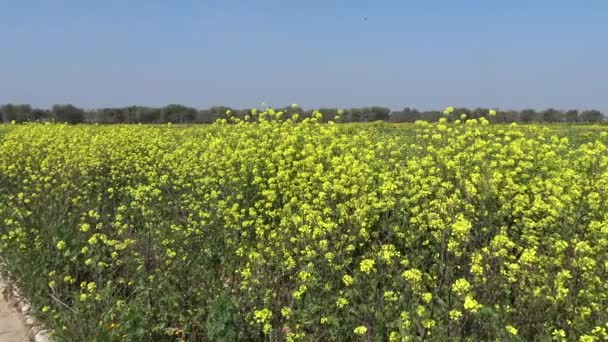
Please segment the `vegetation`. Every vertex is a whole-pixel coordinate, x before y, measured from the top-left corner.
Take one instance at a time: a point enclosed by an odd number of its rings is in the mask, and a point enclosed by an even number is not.
[[[24,290],[41,317],[54,331],[55,339],[72,341],[275,340],[575,340],[590,341],[608,338],[608,132],[602,128],[557,129],[536,125],[491,125],[487,119],[442,119],[435,123],[419,122],[411,126],[326,124],[318,112],[303,120],[270,110],[241,120],[230,115],[209,126],[75,126],[52,124],[18,124],[0,138],[0,252],[5,261],[4,270]],[[453,118],[452,108],[444,114]]]
[[[10,128],[8,126],[4,126],[0,125],[0,137],[2,137],[2,135],[6,133]]]
[[[246,116],[252,116],[252,109],[234,109],[220,106],[202,110],[175,104],[159,108],[132,106],[121,108],[106,108],[91,110],[84,110],[71,105],[54,105],[51,110],[36,109],[28,105],[18,105],[8,104],[0,107],[0,118],[4,123],[21,122],[52,121],[62,123],[97,123],[102,124],[135,123],[211,123],[222,118],[225,112],[230,110],[234,116],[242,119]],[[441,111],[420,111],[410,108],[405,108],[399,111],[392,111],[387,107],[371,107],[346,109],[328,108],[320,109],[326,118],[341,117],[341,122],[371,122],[375,121],[408,122],[412,123],[417,120],[436,121],[445,116]],[[581,122],[600,122],[605,119],[603,114],[596,110],[586,110],[582,111],[574,110],[562,111],[550,108],[542,111],[528,109],[520,111],[504,110],[496,110],[496,115],[492,118],[492,122],[549,122],[553,123],[560,122],[572,123]],[[473,109],[463,108],[455,108],[448,119],[455,120],[465,113],[470,118],[484,118],[490,109],[482,108]],[[294,105],[281,109],[287,116],[298,112],[300,120],[311,117],[314,111],[306,110]]]

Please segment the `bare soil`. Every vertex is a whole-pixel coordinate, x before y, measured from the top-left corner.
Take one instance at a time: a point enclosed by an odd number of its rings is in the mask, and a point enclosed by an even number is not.
[[[27,327],[24,321],[23,316],[17,309],[15,300],[11,296],[6,294],[7,291],[3,291],[2,295],[0,299],[0,342],[27,342],[31,340],[30,331]]]

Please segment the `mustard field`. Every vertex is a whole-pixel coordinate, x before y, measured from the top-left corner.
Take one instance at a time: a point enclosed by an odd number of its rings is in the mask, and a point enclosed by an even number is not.
[[[608,130],[601,126],[493,125],[487,118],[402,125],[319,123],[321,113],[299,122],[271,110],[241,120],[228,118],[206,126],[155,125],[77,126],[54,124],[17,124],[0,128],[0,252],[3,272],[21,288],[42,322],[52,329],[56,341],[419,341],[469,340],[474,341],[596,341],[608,339]]]

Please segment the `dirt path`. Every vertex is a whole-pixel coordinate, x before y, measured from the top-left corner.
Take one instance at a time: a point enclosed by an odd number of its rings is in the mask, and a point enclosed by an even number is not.
[[[21,313],[17,311],[15,304],[9,296],[8,300],[3,294],[0,298],[0,342],[26,342],[32,340],[29,331],[24,322]]]

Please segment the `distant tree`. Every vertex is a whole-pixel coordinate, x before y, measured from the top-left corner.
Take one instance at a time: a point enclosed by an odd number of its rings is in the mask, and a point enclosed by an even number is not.
[[[329,121],[333,121],[334,119],[338,114],[338,108],[321,108],[317,110],[323,115],[322,121],[325,122]],[[308,114],[311,115],[312,113]]]
[[[83,123],[87,123],[91,124],[92,123],[96,123],[97,111],[98,110],[95,109],[91,110],[84,110],[84,114]]]
[[[303,108],[298,105],[294,104],[280,109],[278,110],[284,112],[284,117],[285,119],[293,117],[291,116],[297,113],[300,117],[305,111]],[[329,111],[326,115],[326,112],[322,109],[321,111],[325,117],[330,115]]]
[[[370,108],[371,116],[371,121],[388,121],[390,117],[390,112],[391,114],[390,108],[375,106]]]
[[[214,120],[212,113],[209,109],[202,109],[204,110],[199,110],[196,115],[195,122],[203,124],[212,123]]]
[[[483,117],[487,117],[489,112],[489,108],[478,107],[472,110],[467,113],[467,118],[474,119],[480,118]]]
[[[197,114],[197,110],[196,109],[176,104],[172,104],[165,107],[160,110],[160,122],[165,123],[171,122],[174,123],[189,123],[194,122]]]
[[[0,107],[0,122],[8,123],[14,120],[18,122],[53,120],[59,122],[78,123],[82,122],[111,124],[116,123],[212,123],[218,119],[227,118],[226,112],[231,111],[230,116],[237,117],[242,119],[249,115],[249,121],[257,121],[254,111],[259,114],[259,110],[247,109],[236,110],[225,106],[217,106],[201,110],[177,104],[171,104],[161,108],[137,106],[132,106],[117,108],[104,108],[87,111],[72,105],[56,105],[50,110],[39,109],[26,105],[5,104]],[[461,118],[465,113],[467,119],[485,117],[496,123],[511,122],[600,122],[604,120],[603,114],[596,110],[589,110],[582,112],[575,110],[569,110],[565,112],[551,108],[538,112],[533,109],[525,109],[521,111],[505,110],[496,110],[495,116],[489,117],[490,108],[479,108],[471,109],[464,107],[454,108],[447,118],[452,121]],[[322,122],[332,121],[339,115],[339,122],[370,122],[374,121],[411,122],[422,120],[433,122],[445,117],[443,111],[419,111],[413,108],[407,107],[399,111],[392,111],[387,107],[373,106],[339,110],[331,107],[318,109],[323,115]],[[297,113],[300,120],[310,117],[315,110],[305,110],[296,104],[274,110],[284,112],[284,118],[291,117]]]
[[[51,112],[47,110],[39,109],[33,109],[31,113],[31,120],[34,121],[45,121],[50,119],[51,117]]]
[[[551,108],[545,110],[541,113],[541,117],[543,122],[558,122],[562,121],[563,117],[563,113],[561,111]]]
[[[388,121],[390,117],[391,110],[388,108],[377,106],[373,106],[373,107],[353,108],[344,111],[344,122],[369,122],[381,120],[384,121]]]
[[[142,114],[145,110],[143,107],[137,106],[129,106],[122,109],[123,114],[126,123],[137,123],[141,122],[141,118]]]
[[[486,113],[483,117],[488,118],[491,122],[498,123],[503,123],[507,122],[507,116],[511,114],[509,111],[500,110],[498,109],[493,109],[496,111],[495,115],[491,116],[489,115],[490,109],[488,109]]]
[[[494,121],[497,122],[506,122],[504,123],[511,122],[517,122],[521,121],[520,118],[520,112],[511,110],[507,111],[498,110],[497,113],[496,117],[503,121]]]
[[[587,111],[583,111],[580,115],[580,121],[585,122],[599,122],[603,121],[603,115],[600,111],[594,110],[585,110]]]
[[[579,114],[578,110],[568,110],[564,115],[564,117],[565,121],[570,123],[579,121],[578,120],[578,116]]]
[[[13,104],[6,104],[1,107],[0,108],[0,117],[4,123],[8,123],[14,120],[16,120],[16,116]]]
[[[13,121],[20,122],[32,121],[32,109],[30,105],[22,105],[6,104],[0,108],[0,112],[3,122],[8,123]]]
[[[162,109],[157,108],[143,107],[138,107],[136,111],[136,118],[137,122],[142,123],[162,123],[161,115]]]
[[[119,108],[103,108],[95,111],[93,118],[93,122],[98,123],[108,124],[119,123],[123,123],[124,121],[123,111]]]
[[[444,117],[443,112],[439,111],[425,111],[421,113],[421,120],[428,121],[437,121],[442,117]]]
[[[229,107],[221,106],[216,106],[208,109],[200,110],[196,113],[195,122],[200,123],[214,123],[217,119],[226,118],[226,111],[233,110]]]
[[[344,122],[359,122],[363,121],[363,117],[362,110],[355,108],[352,108],[344,110]]]
[[[399,111],[395,111],[391,113],[390,117],[390,121],[393,122],[415,122],[416,120],[420,120],[421,116],[419,111],[415,109],[408,107],[407,107]]]
[[[457,107],[449,114],[448,114],[447,118],[449,121],[453,121],[461,118],[462,115],[466,115],[468,119],[476,117],[474,112],[468,108],[464,107]],[[442,113],[442,117],[446,115]]]
[[[66,105],[54,105],[52,109],[52,115],[53,119],[57,122],[65,122],[71,124],[81,123],[84,122],[85,115],[85,111],[72,105],[68,104]]]
[[[523,122],[527,123],[532,122],[539,121],[539,116],[537,112],[533,109],[525,109],[520,112],[520,120]]]
[[[360,109],[361,116],[360,114],[360,120],[363,122],[370,122],[374,121],[374,114],[371,108],[369,107],[364,107]]]

